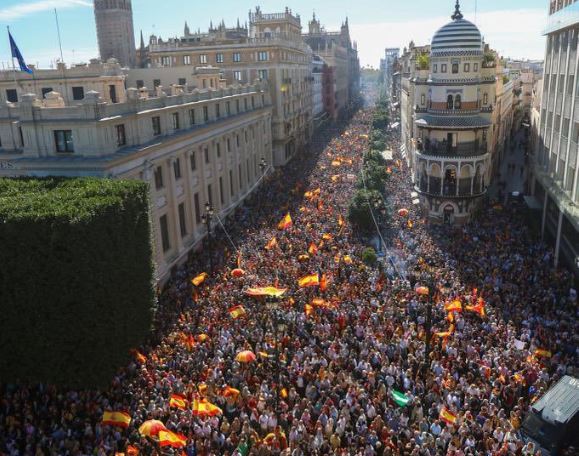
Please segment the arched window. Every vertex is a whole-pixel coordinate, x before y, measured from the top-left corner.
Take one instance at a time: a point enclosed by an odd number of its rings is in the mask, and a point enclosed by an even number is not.
[[[454,100],[452,95],[448,95],[447,102],[447,109],[453,109],[454,107]]]
[[[454,108],[457,109],[461,109],[461,97],[460,95],[456,95],[454,103]]]

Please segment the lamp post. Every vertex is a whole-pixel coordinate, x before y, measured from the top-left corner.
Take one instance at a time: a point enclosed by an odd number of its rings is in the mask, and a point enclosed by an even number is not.
[[[209,257],[210,269],[210,273],[213,274],[213,265],[211,235],[211,222],[213,218],[214,214],[214,210],[211,204],[208,201],[205,206],[205,211],[202,215],[202,220],[204,224],[205,222],[207,233],[207,248]]]

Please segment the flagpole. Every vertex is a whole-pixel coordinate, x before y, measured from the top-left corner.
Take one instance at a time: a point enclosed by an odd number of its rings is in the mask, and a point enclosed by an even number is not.
[[[61,36],[58,16],[56,7],[54,10],[57,31],[60,53],[61,60],[62,66],[62,72],[64,83],[65,93],[64,95],[66,100],[67,106],[69,103],[69,99],[67,83],[65,71],[65,67],[66,65],[64,61],[63,54]]]
[[[14,81],[15,85],[15,89],[17,97],[17,101],[19,99],[18,96],[18,83],[16,77],[16,68],[14,62],[14,57],[12,53],[12,45],[11,48],[11,59],[13,74]],[[13,149],[16,150],[16,142],[12,123],[10,107],[7,102],[7,107],[10,126],[10,130],[13,144]],[[7,26],[7,30],[10,38],[10,33],[9,26]]]

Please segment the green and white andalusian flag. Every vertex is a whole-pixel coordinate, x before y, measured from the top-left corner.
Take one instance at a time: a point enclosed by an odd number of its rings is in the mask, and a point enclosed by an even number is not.
[[[391,394],[392,396],[394,401],[398,406],[403,407],[407,406],[411,399],[402,393],[392,389]]]

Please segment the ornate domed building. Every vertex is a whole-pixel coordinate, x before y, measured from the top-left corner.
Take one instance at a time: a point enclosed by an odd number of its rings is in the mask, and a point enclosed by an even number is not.
[[[409,161],[413,170],[415,188],[426,213],[432,221],[461,225],[467,221],[486,193],[490,178],[492,143],[494,128],[497,119],[494,111],[497,87],[497,70],[493,53],[485,53],[485,46],[479,29],[463,17],[458,0],[452,20],[435,33],[430,47],[412,48],[407,57],[408,69],[403,77],[402,112],[403,133],[402,139],[410,153]]]

